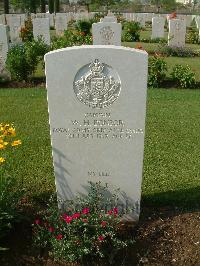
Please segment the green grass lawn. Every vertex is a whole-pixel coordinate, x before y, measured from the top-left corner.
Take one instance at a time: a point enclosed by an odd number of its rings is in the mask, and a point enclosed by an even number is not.
[[[200,201],[200,165],[199,161],[200,157],[200,90],[156,89],[149,89],[148,94],[146,127],[144,168],[144,178],[142,190],[142,198],[146,204],[163,205],[173,204],[180,205],[193,206]],[[51,152],[48,119],[46,95],[46,89],[0,89],[0,116],[2,122],[14,122],[19,137],[24,144],[11,151],[7,151],[7,162],[1,169],[1,174],[8,176],[14,176],[19,180],[21,188],[25,188],[28,195],[41,197],[47,193],[55,191]]]

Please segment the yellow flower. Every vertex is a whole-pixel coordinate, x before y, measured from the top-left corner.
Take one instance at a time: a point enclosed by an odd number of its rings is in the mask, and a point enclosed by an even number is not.
[[[0,144],[0,150],[5,149],[5,146],[2,144]]]
[[[15,140],[17,141],[13,141],[11,144],[11,146],[16,146],[21,144],[21,140]]]
[[[0,164],[4,163],[5,162],[5,158],[1,157],[0,158]]]

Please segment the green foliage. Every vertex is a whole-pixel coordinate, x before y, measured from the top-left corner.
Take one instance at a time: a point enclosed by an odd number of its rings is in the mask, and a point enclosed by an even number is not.
[[[23,12],[27,11],[29,12],[36,13],[36,9],[40,6],[40,0],[10,0],[11,4],[17,9],[21,9]]]
[[[166,56],[170,56],[183,57],[191,57],[198,56],[198,52],[194,50],[191,48],[187,47],[183,47],[169,46],[168,45],[164,46],[162,46],[164,45],[160,46],[158,50],[159,50],[160,53]]]
[[[84,44],[88,44],[88,45],[92,44],[92,37],[89,35],[87,35],[83,32],[79,32],[70,30],[66,30],[64,33],[64,36],[56,37],[55,37],[52,39],[51,50],[53,50],[68,47],[75,46],[79,46]]]
[[[8,53],[6,64],[6,68],[10,71],[12,79],[20,81],[27,81],[33,73],[38,65],[39,61],[43,60],[43,57],[49,50],[48,46],[45,44],[43,40],[39,39],[38,41],[32,40],[34,41],[27,42],[24,44],[17,44],[11,47],[11,48]]]
[[[123,24],[123,28],[122,41],[124,42],[128,42],[139,41],[140,39],[140,32],[141,28],[139,23],[138,22],[130,21],[125,21]]]
[[[85,34],[86,35],[91,35],[91,31],[92,25],[91,21],[87,20],[78,20],[75,25],[75,27],[77,31]]]
[[[29,17],[25,22],[25,26],[21,28],[20,32],[20,36],[23,42],[30,41],[34,40],[33,39],[33,27],[31,17]]]
[[[23,190],[21,189],[17,183],[16,179],[9,176],[5,177],[1,174],[1,169],[0,172],[0,238],[4,237],[12,227],[12,223],[16,222],[17,219],[19,219],[19,215],[17,209],[17,205],[19,202],[23,194]]]
[[[198,31],[193,29],[189,31],[186,36],[186,41],[187,43],[196,44],[200,44],[200,40]]]
[[[161,85],[164,80],[166,76],[167,68],[167,64],[163,58],[159,56],[149,57],[148,72],[149,76],[148,77],[148,85],[151,87],[159,87],[159,85]]]
[[[172,79],[176,82],[177,82],[178,86],[180,86],[182,88],[190,88],[195,85],[195,74],[188,65],[186,66],[182,66],[184,65],[177,64],[173,69],[173,70],[171,74]]]
[[[61,259],[67,262],[82,262],[87,259],[98,259],[105,258],[107,262],[111,263],[117,251],[122,249],[133,243],[131,237],[124,239],[121,229],[120,219],[122,214],[120,214],[118,208],[112,204],[117,204],[117,195],[115,194],[110,198],[105,201],[104,195],[108,190],[107,186],[103,186],[99,183],[90,183],[88,195],[80,197],[76,197],[74,201],[65,202],[65,212],[58,211],[57,205],[50,204],[44,216],[35,220],[34,227],[34,236],[36,245],[42,247],[47,247],[55,259]]]
[[[9,51],[7,56],[6,67],[10,72],[11,76],[12,79],[20,81],[25,80],[29,79],[28,78],[31,74],[33,70],[31,66],[28,63],[26,59],[26,57],[25,46],[22,44],[17,44],[13,46],[12,46]]]

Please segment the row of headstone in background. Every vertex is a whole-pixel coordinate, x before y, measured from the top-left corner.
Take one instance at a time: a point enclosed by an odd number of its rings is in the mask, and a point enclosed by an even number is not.
[[[58,14],[43,13],[31,14],[31,18],[49,18],[50,22],[50,26],[54,27],[55,26],[55,22],[57,15],[58,17],[62,16],[67,17],[67,21],[69,21],[72,19],[76,20],[93,18],[95,14],[94,12],[88,13],[87,12],[83,13],[77,13],[69,12],[67,13],[56,13]],[[165,14],[145,13],[122,13],[122,15],[126,20],[131,21],[135,21],[139,22],[144,28],[146,22],[151,22],[153,17],[160,16],[158,17],[163,17],[165,20],[169,18],[169,14]],[[177,18],[183,20],[187,21],[186,22],[187,27],[191,25],[191,24],[194,19],[198,20],[200,16],[196,15],[185,15],[177,14]],[[0,24],[5,24],[7,19],[7,23],[9,26],[9,18],[13,16],[20,16],[23,21],[26,17],[26,14],[6,14],[6,17],[3,13],[1,16],[0,14]]]
[[[168,42],[168,45],[171,46],[183,47],[185,45],[186,31],[186,22],[185,20],[177,19],[170,19],[169,22]],[[158,38],[164,38],[165,32],[164,30],[165,20],[163,17],[154,17],[152,20],[152,34],[151,38],[153,39]]]
[[[93,44],[98,45],[121,45],[121,36],[122,28],[120,23],[117,23],[117,19],[113,16],[110,15],[101,20],[99,23],[94,23],[92,27],[93,43]],[[169,22],[168,45],[171,46],[183,47],[185,45],[186,29],[186,23],[184,20],[178,19],[170,19]],[[163,38],[165,33],[164,31],[165,19],[162,17],[156,17],[152,18],[152,38]]]
[[[121,45],[121,36],[122,28],[120,23],[117,23],[117,19],[111,14],[107,14],[109,15],[103,18],[99,23],[94,23],[92,27],[93,39],[93,44]],[[169,25],[168,44],[171,46],[185,46],[186,25],[186,21],[182,19],[169,19]],[[33,30],[34,38],[42,37],[44,39],[45,43],[50,44],[50,18],[45,18],[40,14],[41,18],[33,18]],[[20,42],[19,31],[22,26],[24,26],[25,15],[11,15],[6,18],[9,23],[10,27],[10,38],[11,42]],[[162,16],[157,16],[152,18],[152,38],[160,38],[164,37],[164,30],[165,18]],[[59,35],[63,33],[67,28],[67,17],[63,14],[57,14],[56,19],[56,33]],[[200,16],[196,16],[196,23],[200,33]],[[5,40],[4,36],[0,39]],[[6,17],[1,15],[1,21],[2,17]]]

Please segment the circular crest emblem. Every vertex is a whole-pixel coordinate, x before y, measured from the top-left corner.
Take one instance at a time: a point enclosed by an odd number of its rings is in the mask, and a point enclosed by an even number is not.
[[[118,73],[111,67],[106,64],[102,63],[96,58],[91,64],[88,64],[82,67],[77,73],[74,80],[74,91],[78,99],[84,104],[90,107],[95,108],[103,108],[108,106],[112,104],[119,96],[121,89],[121,82]]]

